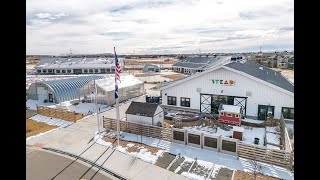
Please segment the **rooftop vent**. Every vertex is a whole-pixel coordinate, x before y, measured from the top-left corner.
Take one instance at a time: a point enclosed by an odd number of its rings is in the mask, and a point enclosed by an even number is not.
[[[260,70],[263,70],[263,67],[259,67]]]

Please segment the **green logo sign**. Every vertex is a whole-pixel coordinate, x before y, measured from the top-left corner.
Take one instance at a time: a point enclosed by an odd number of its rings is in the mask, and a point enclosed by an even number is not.
[[[234,80],[225,80],[216,79],[212,80],[212,83],[214,84],[229,85],[234,85]]]

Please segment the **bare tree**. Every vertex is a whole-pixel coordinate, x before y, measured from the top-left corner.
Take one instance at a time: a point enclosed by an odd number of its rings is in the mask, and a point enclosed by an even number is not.
[[[251,164],[253,170],[252,174],[254,175],[254,180],[258,179],[257,178],[257,176],[259,173],[260,175],[262,171],[262,167],[261,165],[256,159],[255,157],[254,159],[250,160],[249,161],[250,165]]]

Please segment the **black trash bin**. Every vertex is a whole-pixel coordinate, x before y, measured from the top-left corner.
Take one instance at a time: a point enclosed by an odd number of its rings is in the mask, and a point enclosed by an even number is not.
[[[259,138],[255,138],[254,140],[254,144],[259,144]]]

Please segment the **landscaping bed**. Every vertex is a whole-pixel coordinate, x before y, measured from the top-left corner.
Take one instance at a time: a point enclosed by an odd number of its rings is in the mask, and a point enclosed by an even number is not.
[[[245,180],[254,179],[254,175],[250,173],[241,171],[236,171],[234,175],[234,176],[233,180]],[[275,177],[268,176],[261,174],[257,174],[257,178],[255,179],[260,180],[279,180],[279,178],[275,178]]]
[[[28,137],[36,135],[41,133],[46,132],[53,129],[57,128],[58,126],[49,125],[44,123],[35,121],[30,119],[26,119],[26,137]]]
[[[176,156],[172,154],[167,153],[169,152],[164,152],[157,160],[155,164],[156,165],[162,168],[166,169],[175,158]]]

